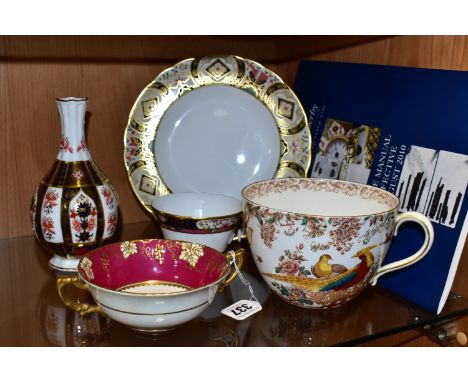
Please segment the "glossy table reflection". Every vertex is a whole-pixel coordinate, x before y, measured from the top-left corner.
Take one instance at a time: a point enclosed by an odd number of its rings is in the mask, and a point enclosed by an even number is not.
[[[251,284],[263,307],[262,311],[242,321],[237,321],[220,314],[221,310],[235,301],[249,297],[248,288],[237,279],[222,293],[218,293],[212,304],[196,319],[183,326],[163,335],[152,335],[140,334],[97,314],[82,317],[62,304],[55,289],[55,278],[47,266],[49,257],[32,236],[30,237],[0,240],[0,264],[2,276],[0,280],[0,346],[310,346],[355,345],[402,331],[421,328],[425,325],[458,317],[468,314],[468,301],[461,297],[449,300],[441,315],[436,316],[380,287],[369,287],[355,300],[341,307],[328,311],[308,310],[295,307],[283,302],[267,288],[256,269],[248,253],[241,273]],[[152,222],[124,225],[119,240],[160,237],[160,232]],[[84,292],[75,296],[82,300],[90,300],[90,296]]]

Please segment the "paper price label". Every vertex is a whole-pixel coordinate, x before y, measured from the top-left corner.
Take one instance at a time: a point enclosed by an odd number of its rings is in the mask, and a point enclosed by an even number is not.
[[[257,301],[251,300],[253,301],[245,300],[241,300],[227,307],[221,311],[221,313],[237,320],[243,320],[261,310],[262,310],[262,306]]]

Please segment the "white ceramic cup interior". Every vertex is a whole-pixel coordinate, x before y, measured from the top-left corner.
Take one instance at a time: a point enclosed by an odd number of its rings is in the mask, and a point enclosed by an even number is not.
[[[378,214],[397,208],[399,205],[399,201],[397,197],[389,193],[360,185],[359,190],[368,190],[371,192],[379,193],[383,196],[378,200],[363,198],[364,193],[358,192],[355,194],[347,194],[343,192],[331,192],[315,190],[314,191],[303,189],[295,191],[291,190],[285,190],[280,193],[270,192],[262,196],[250,196],[249,200],[257,204],[267,207],[287,212],[318,216],[356,216]]]
[[[154,198],[152,205],[154,209],[168,214],[199,219],[200,218],[218,217],[231,215],[242,212],[241,200],[226,195],[203,193],[176,193]]]

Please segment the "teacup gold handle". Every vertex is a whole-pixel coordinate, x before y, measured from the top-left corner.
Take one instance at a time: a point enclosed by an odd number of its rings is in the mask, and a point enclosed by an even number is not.
[[[102,313],[98,305],[91,305],[87,303],[82,303],[74,301],[64,294],[63,288],[67,285],[72,285],[80,289],[89,291],[88,285],[80,281],[78,276],[62,276],[57,278],[56,284],[58,293],[60,298],[65,305],[79,313],[82,316],[91,313],[96,313],[94,312]]]
[[[245,250],[241,248],[240,248],[233,251],[229,251],[228,253],[224,254],[224,256],[231,257],[234,261],[236,263],[237,267],[232,266],[231,268],[231,272],[230,273],[225,280],[218,288],[219,292],[222,292],[234,279],[237,275],[237,271],[242,267]]]
[[[246,233],[246,229],[244,224],[240,223],[240,224],[237,230],[236,229],[236,234],[232,237],[231,241],[237,241],[239,242],[247,237]]]
[[[396,237],[400,225],[406,222],[410,221],[418,223],[424,230],[425,234],[425,239],[423,244],[419,250],[414,254],[406,258],[386,265],[379,268],[371,281],[371,285],[375,285],[379,277],[387,273],[404,268],[419,261],[427,254],[431,247],[434,239],[434,232],[432,224],[428,218],[419,212],[410,211],[412,212],[405,212],[397,215],[395,221],[396,224],[394,234]]]

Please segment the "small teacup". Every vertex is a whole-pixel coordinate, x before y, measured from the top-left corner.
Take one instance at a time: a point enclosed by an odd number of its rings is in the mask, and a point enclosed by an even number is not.
[[[234,237],[241,218],[242,212],[241,201],[232,197],[218,194],[198,193],[176,193],[154,198],[152,205],[153,213],[159,223],[164,238],[172,240],[183,240],[201,244],[214,248],[221,252],[225,250]]]
[[[288,303],[307,308],[328,308],[338,306],[354,298],[369,284],[375,285],[379,276],[411,265],[422,259],[430,249],[434,236],[432,224],[424,215],[416,212],[407,212],[398,214],[399,200],[395,195],[381,189],[367,185],[343,181],[323,179],[290,178],[264,181],[247,186],[242,192],[244,200],[244,223],[247,233],[247,237],[256,265],[266,282],[275,293]],[[382,266],[391,241],[401,223],[411,220],[421,225],[425,233],[424,243],[416,253],[404,259]]]

